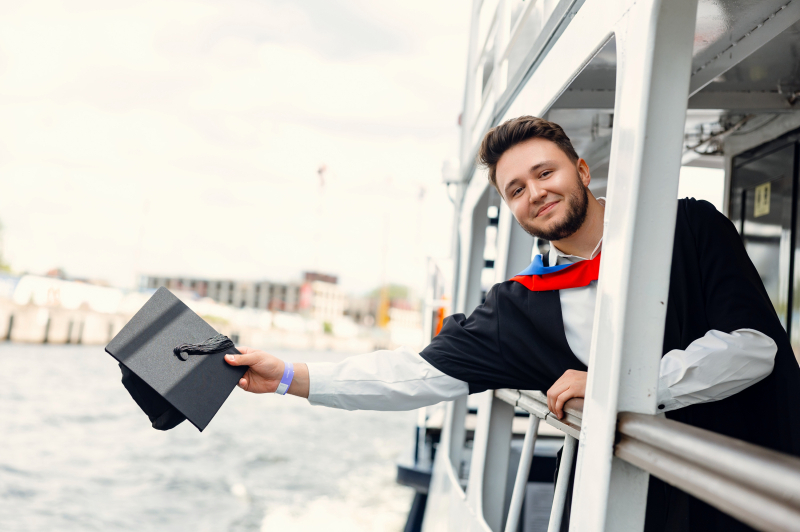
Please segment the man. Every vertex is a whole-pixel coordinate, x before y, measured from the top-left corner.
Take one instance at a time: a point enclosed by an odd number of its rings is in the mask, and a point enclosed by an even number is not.
[[[447,318],[439,335],[419,354],[402,349],[352,357],[338,364],[297,364],[291,384],[284,377],[284,363],[268,354],[249,349],[241,356],[229,356],[229,364],[251,366],[238,385],[253,393],[274,392],[283,378],[289,393],[308,398],[311,403],[350,409],[409,409],[489,389],[508,388],[548,390],[548,408],[560,417],[566,400],[584,395],[602,243],[605,201],[589,193],[590,171],[559,126],[536,117],[519,117],[488,131],[480,149],[480,160],[489,169],[489,178],[522,227],[531,234],[552,241],[549,258],[540,257],[516,278],[494,286],[483,303],[468,318],[460,313]],[[733,225],[706,202],[679,200],[658,393],[658,408],[670,418],[791,454],[800,455],[800,372],[787,337]],[[750,529],[728,516],[652,477],[648,497],[646,530],[732,531]]]

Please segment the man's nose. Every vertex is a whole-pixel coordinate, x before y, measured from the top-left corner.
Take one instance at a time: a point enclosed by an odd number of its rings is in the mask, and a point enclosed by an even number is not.
[[[534,203],[541,201],[547,195],[547,191],[545,190],[535,182],[529,183],[529,202]]]

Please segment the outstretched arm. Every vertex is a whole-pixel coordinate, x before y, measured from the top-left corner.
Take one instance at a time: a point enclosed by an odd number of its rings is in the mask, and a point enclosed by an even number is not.
[[[308,365],[310,384],[308,400],[313,404],[351,410],[409,410],[468,395],[469,389],[467,383],[445,374],[430,364],[417,353],[405,348],[399,348],[393,351],[385,350],[350,357],[338,363],[313,363]]]
[[[352,410],[410,410],[467,395],[469,386],[464,382],[442,373],[413,351],[402,348],[393,351],[385,350],[350,357],[338,363],[294,363],[295,375],[288,393],[309,399],[310,404]],[[239,347],[245,354],[225,356],[230,365],[246,365],[250,367],[238,384],[241,388],[254,393],[270,393],[276,391],[284,370],[284,361],[262,351]]]

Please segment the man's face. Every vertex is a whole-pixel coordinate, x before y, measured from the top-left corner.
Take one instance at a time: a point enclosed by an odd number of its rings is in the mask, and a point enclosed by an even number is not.
[[[587,187],[590,180],[589,168],[581,158],[576,164],[553,142],[537,138],[521,143],[506,151],[498,161],[496,169],[496,181],[502,196],[522,228],[532,235],[552,241],[567,238],[580,228],[586,217],[588,205]]]

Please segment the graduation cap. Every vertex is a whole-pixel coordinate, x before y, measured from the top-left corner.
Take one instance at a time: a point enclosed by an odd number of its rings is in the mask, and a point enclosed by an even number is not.
[[[239,354],[230,340],[221,335],[168,290],[161,286],[104,349],[120,363],[123,384],[140,407],[148,416],[154,428],[168,431],[186,418],[201,431],[205,429],[248,368],[231,366],[224,361],[224,354]]]

